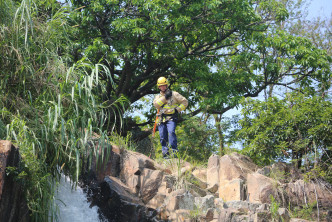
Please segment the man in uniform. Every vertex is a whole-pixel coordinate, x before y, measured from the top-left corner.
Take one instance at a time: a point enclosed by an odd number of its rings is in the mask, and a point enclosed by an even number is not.
[[[176,91],[171,91],[168,87],[168,80],[164,77],[160,77],[157,82],[157,85],[161,93],[156,96],[153,102],[154,106],[159,110],[158,127],[159,132],[160,136],[160,140],[162,147],[162,153],[164,158],[168,158],[170,154],[169,152],[168,143],[173,153],[178,152],[177,145],[177,138],[175,133],[175,129],[177,124],[178,114],[179,113],[185,110],[188,105],[188,100]]]

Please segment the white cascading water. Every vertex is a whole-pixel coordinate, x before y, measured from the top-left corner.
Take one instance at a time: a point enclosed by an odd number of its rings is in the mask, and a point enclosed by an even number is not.
[[[60,183],[57,191],[55,195],[56,204],[57,204],[59,208],[59,212],[58,221],[63,222],[97,222],[102,221],[98,217],[98,207],[95,206],[91,208],[88,206],[90,205],[87,201],[87,197],[83,190],[79,187],[72,189],[72,184],[69,178],[62,174]]]

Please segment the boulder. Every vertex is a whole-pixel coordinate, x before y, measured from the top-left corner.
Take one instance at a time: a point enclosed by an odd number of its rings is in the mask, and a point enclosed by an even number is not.
[[[210,189],[213,187],[218,187],[219,183],[219,170],[220,166],[219,165],[219,161],[220,157],[218,155],[212,154],[214,155],[211,155],[208,161],[208,165],[206,173],[207,177],[207,184]]]
[[[234,179],[230,181],[223,181],[219,188],[219,197],[223,199],[224,201],[243,200],[247,199],[246,198],[244,185],[244,181],[243,180],[238,178],[239,179]]]
[[[224,208],[224,204],[225,204],[223,200],[221,199],[223,198],[215,198],[214,201],[215,207],[218,209],[223,209]]]
[[[271,220],[271,212],[269,211],[259,211],[261,212],[256,212],[254,216],[254,222],[270,222]]]
[[[230,155],[225,155],[220,158],[219,165],[220,165],[219,170],[219,197],[225,201],[236,200],[246,200],[246,193],[243,186],[246,181],[247,174],[255,172],[258,168],[252,161],[251,159],[243,155],[237,153],[233,153]]]
[[[204,197],[195,197],[195,204],[201,211],[205,213],[210,207],[211,209],[215,207],[214,200],[214,196],[212,195],[208,195]],[[213,220],[213,217],[212,218]]]
[[[212,188],[213,187],[219,187],[219,168],[215,167],[211,167],[213,168],[208,168],[207,171],[207,181],[208,189]]]
[[[212,193],[216,193],[218,190],[218,186],[219,185],[215,184],[214,185],[207,188],[208,191]]]
[[[172,174],[178,176],[180,176],[188,171],[190,171],[190,173],[193,169],[193,166],[188,162],[184,160],[175,158],[170,158],[172,159],[167,159],[158,165],[159,169],[163,171],[168,174]]]
[[[190,210],[184,209],[178,209],[171,213],[171,214],[168,219],[170,220],[168,221],[184,222],[190,222],[191,220],[189,219],[190,215]]]
[[[269,176],[271,172],[271,167],[270,166],[266,166],[264,167],[259,169],[255,172],[261,174],[265,176]]]
[[[213,154],[209,157],[208,162],[208,168],[207,166],[208,170],[210,168],[216,167],[219,168],[220,159],[219,155]]]
[[[191,183],[196,185],[200,188],[202,189],[206,189],[207,187],[207,183],[196,177],[192,174],[190,173],[188,176],[189,183],[190,181]]]
[[[332,209],[332,195],[331,188],[327,187],[331,185],[320,183],[316,183],[311,181],[307,182],[303,180],[298,180],[294,182],[286,184],[285,189],[286,192],[289,199],[290,204],[293,206],[301,206],[306,204],[307,203],[313,203],[317,201],[319,204],[319,206],[328,209]]]
[[[121,161],[120,165],[121,169],[120,174],[120,179],[129,187],[131,192],[135,194],[138,194],[140,190],[141,186],[141,180],[140,176],[145,168],[147,169],[156,170],[155,166],[155,162],[151,159],[142,154],[135,152],[124,150],[122,154],[121,155]]]
[[[270,195],[272,195],[276,198],[277,194],[276,185],[277,181],[275,181],[270,178],[258,173],[251,173],[247,175],[247,188],[248,198],[250,202],[255,203],[270,203]]]
[[[145,168],[140,176],[140,188],[139,195],[143,202],[146,203],[153,198],[158,191],[159,188],[162,182],[163,176],[163,172],[158,170],[153,170]]]
[[[0,221],[13,222],[18,221],[25,222],[31,221],[29,216],[30,212],[24,198],[24,191],[22,186],[17,182],[15,180],[14,176],[10,174],[7,175],[6,168],[9,167],[18,167],[20,159],[19,150],[13,146],[11,142],[9,141],[0,140]]]
[[[156,163],[151,159],[144,155],[139,153],[127,150],[124,150],[122,154],[121,155],[121,170],[120,177],[122,173],[123,174],[140,175],[143,169],[146,168],[154,170],[156,170],[156,166],[155,168]]]
[[[257,209],[262,205],[255,203],[251,203],[247,201],[244,201],[239,200],[235,201],[229,201],[224,203],[224,208],[228,208],[241,209],[240,211],[244,212],[253,211],[251,212],[256,212],[256,208]]]
[[[136,221],[150,221],[157,216],[157,211],[147,207],[144,204],[139,198],[134,195],[130,193],[130,188],[124,184],[117,178],[109,176],[100,184],[100,195],[97,199],[96,202],[101,211],[103,215],[111,221],[129,221],[127,222]]]
[[[191,194],[192,193],[195,196],[203,197],[207,195],[207,194],[206,190],[200,188],[200,187],[193,184],[188,183],[186,186],[187,186],[187,188]]]
[[[204,182],[207,182],[207,169],[194,169],[192,173],[194,176]]]
[[[166,201],[166,207],[169,214],[174,211],[180,209],[193,210],[194,208],[194,198],[190,193],[183,189],[179,189],[170,193],[168,198]]]
[[[149,201],[146,205],[147,207],[155,209],[158,209],[162,207],[166,198],[166,195],[161,193],[156,193],[156,195],[154,195],[154,197],[150,200]]]
[[[164,175],[162,181],[161,185],[159,187],[158,191],[159,193],[167,195],[173,191],[176,181],[176,178],[174,176],[170,175]]]
[[[230,181],[234,179],[241,179],[245,180],[248,173],[252,173],[256,171],[258,169],[257,165],[255,165],[249,157],[237,153],[233,153],[230,155],[224,155],[224,156],[220,158],[219,177],[220,184],[223,184],[225,180],[226,182]]]
[[[230,208],[228,209],[220,209],[220,212],[218,216],[218,221],[227,222],[231,222],[240,221],[242,220],[237,220],[238,215],[241,214],[238,210]]]

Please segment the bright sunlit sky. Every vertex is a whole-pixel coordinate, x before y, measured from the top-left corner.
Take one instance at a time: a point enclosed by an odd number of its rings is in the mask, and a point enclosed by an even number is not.
[[[331,15],[332,11],[332,0],[312,0],[312,1],[309,7],[308,8],[308,18],[316,17],[319,16],[324,17],[328,17]]]

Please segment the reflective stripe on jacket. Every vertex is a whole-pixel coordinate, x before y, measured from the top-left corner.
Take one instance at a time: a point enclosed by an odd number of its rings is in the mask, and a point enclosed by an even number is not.
[[[153,103],[156,108],[160,110],[160,113],[167,114],[174,114],[174,108],[176,108],[178,112],[184,111],[188,105],[188,100],[176,91],[172,91],[172,96],[170,99],[166,100],[166,99],[163,92],[162,92],[155,97]]]

